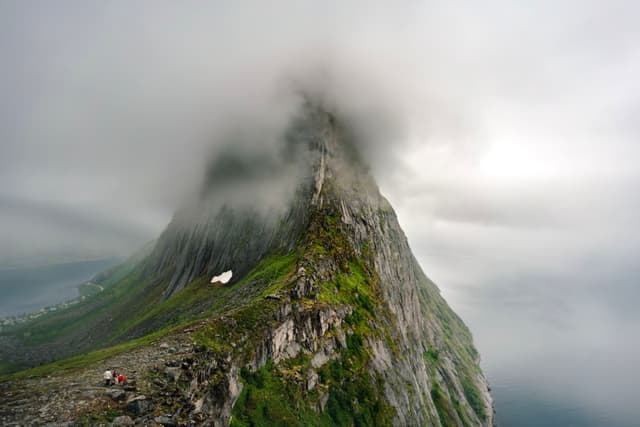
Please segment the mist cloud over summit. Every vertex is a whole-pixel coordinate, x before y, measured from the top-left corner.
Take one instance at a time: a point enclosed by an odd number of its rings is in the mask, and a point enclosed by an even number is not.
[[[631,78],[633,25],[622,8],[607,8],[616,21],[601,19],[599,4],[581,3],[579,15],[570,3],[554,6],[555,18],[548,20],[545,8],[529,9],[497,2],[477,7],[452,3],[407,3],[400,7],[358,1],[348,6],[282,3],[279,7],[233,3],[175,5],[171,3],[93,4],[70,2],[42,6],[9,1],[2,6],[4,79],[2,109],[2,199],[46,203],[77,212],[96,208],[103,212],[122,212],[113,216],[153,235],[186,194],[194,190],[204,173],[207,163],[235,132],[238,150],[270,150],[300,103],[300,90],[319,95],[356,125],[366,144],[362,150],[380,175],[402,174],[408,169],[389,161],[422,150],[431,170],[449,170],[447,187],[456,187],[455,177],[475,170],[492,145],[507,145],[521,163],[534,150],[552,174],[572,163],[564,172],[633,174],[634,137],[633,96],[618,89],[622,80]],[[543,31],[532,22],[544,15],[549,31]],[[606,66],[596,65],[603,56],[614,58]],[[599,43],[592,43],[593,31],[600,31]],[[438,212],[453,209],[448,201]]]
[[[640,325],[633,302],[638,300],[640,238],[638,226],[640,82],[640,32],[637,26],[640,7],[627,1],[502,2],[340,2],[91,2],[81,1],[37,2],[5,1],[0,6],[0,57],[2,61],[0,116],[0,267],[61,253],[127,254],[162,231],[176,208],[201,187],[208,164],[225,153],[244,158],[271,158],[278,155],[279,138],[303,101],[301,93],[314,94],[353,126],[363,153],[393,206],[423,267],[473,329],[486,364],[524,371],[525,359],[541,370],[555,368],[538,386],[572,394],[597,406],[612,401],[601,396],[631,390],[640,377],[629,361],[640,352],[635,341]],[[590,369],[588,376],[568,368],[588,363],[573,354],[593,354],[622,368],[611,374],[604,362]],[[549,347],[576,349],[550,361]],[[599,394],[587,392],[586,383],[603,384]],[[620,411],[630,410],[622,398]],[[619,349],[608,354],[603,347]]]
[[[197,185],[204,175],[207,160],[213,158],[218,148],[229,144],[230,134],[240,154],[244,150],[269,151],[301,102],[298,94],[303,90],[338,106],[345,114],[369,121],[360,128],[370,133],[368,140],[387,145],[402,125],[393,122],[403,117],[400,93],[382,74],[379,52],[359,52],[353,36],[368,34],[382,42],[385,38],[370,21],[359,30],[351,29],[351,19],[311,5],[274,8],[253,4],[251,9],[230,3],[194,4],[192,8],[170,4],[120,3],[90,5],[80,2],[40,5],[9,2],[2,5],[3,44],[0,48],[6,73],[3,79],[3,145],[1,198],[11,203],[36,202],[75,213],[98,210],[152,236],[167,221],[167,217]],[[376,19],[386,23],[388,8],[381,8]]]

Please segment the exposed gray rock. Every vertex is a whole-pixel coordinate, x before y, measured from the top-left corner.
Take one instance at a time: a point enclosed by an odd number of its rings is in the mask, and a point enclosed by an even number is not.
[[[165,374],[167,378],[170,382],[175,382],[180,378],[181,374],[181,368],[177,367],[166,367],[165,370]]]
[[[311,365],[316,369],[321,367],[325,365],[331,358],[331,354],[326,352],[326,349],[322,349],[317,353],[315,354],[311,360]]]
[[[125,415],[121,416],[119,416],[114,419],[111,424],[113,426],[132,426],[134,425],[134,421],[129,416]]]
[[[159,424],[169,427],[173,427],[178,425],[175,419],[171,417],[165,416],[159,416],[154,418],[154,421]]]
[[[111,389],[104,393],[112,399],[117,401],[121,401],[125,400],[126,396],[126,392],[124,390],[120,389]]]
[[[99,395],[104,393],[104,390],[100,388],[94,388],[92,389],[87,389],[83,390],[81,394],[81,398],[86,399],[92,399]]]
[[[317,372],[314,370],[309,370],[307,377],[307,390],[310,391],[314,389],[318,383],[318,379],[319,379]]]
[[[146,414],[152,411],[154,407],[152,400],[143,395],[140,395],[127,400],[126,405],[127,409],[132,413],[137,416],[141,416]]]

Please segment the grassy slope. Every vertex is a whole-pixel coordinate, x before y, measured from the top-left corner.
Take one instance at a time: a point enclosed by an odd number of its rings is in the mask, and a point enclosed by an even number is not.
[[[106,290],[69,311],[42,317],[29,326],[30,336],[26,337],[26,342],[37,343],[49,340],[116,312],[120,313],[102,343],[114,342],[129,337],[144,336],[113,346],[0,378],[7,379],[50,374],[89,366],[116,354],[151,342],[172,331],[174,327],[191,323],[194,319],[209,318],[224,312],[226,321],[212,320],[196,334],[197,341],[214,351],[228,353],[243,352],[247,361],[251,356],[253,339],[263,336],[272,326],[274,312],[279,309],[280,302],[264,296],[277,293],[292,283],[291,279],[303,258],[306,265],[320,265],[322,260],[329,260],[338,269],[333,279],[315,283],[320,289],[317,299],[302,301],[307,307],[350,306],[354,310],[343,325],[349,330],[347,346],[338,359],[331,361],[318,371],[321,384],[312,391],[306,391],[305,379],[310,366],[308,357],[303,356],[277,364],[269,363],[255,372],[242,370],[242,379],[245,387],[233,410],[235,426],[264,425],[373,425],[390,424],[394,411],[382,397],[380,379],[371,374],[368,364],[371,357],[366,341],[368,337],[383,338],[393,351],[394,345],[385,321],[386,316],[379,292],[379,281],[366,254],[361,257],[356,256],[333,212],[326,212],[313,218],[306,238],[294,253],[268,257],[238,283],[230,286],[212,286],[205,277],[196,280],[184,289],[160,304],[149,304],[160,297],[162,278],[151,281],[140,280],[141,266],[124,265],[102,283]],[[461,361],[457,367],[462,376],[464,390],[468,401],[480,416],[484,415],[478,391],[469,377],[472,369],[477,369],[475,350],[470,346],[471,336],[462,322],[446,305],[433,285],[426,278],[419,297],[429,314],[436,317],[443,326],[445,341],[458,354]],[[447,392],[434,382],[431,394],[444,425],[452,424],[456,414],[465,421],[458,402],[451,400]],[[425,354],[425,360],[432,370],[438,370],[440,361],[436,351]],[[328,391],[326,411],[318,414],[320,391]],[[241,344],[237,350],[231,347],[232,342]]]
[[[123,330],[128,330],[149,319],[156,319],[158,315],[162,314],[163,325],[152,333],[118,344],[19,372],[0,376],[0,381],[28,377],[63,373],[67,371],[86,367],[117,354],[152,342],[176,330],[191,324],[199,319],[211,316],[244,304],[251,304],[252,300],[259,299],[277,289],[282,284],[276,280],[285,271],[290,274],[294,266],[294,255],[276,256],[266,258],[248,275],[236,284],[228,287],[214,286],[201,278],[160,305],[153,306],[150,310],[128,319],[123,325]],[[205,305],[205,309],[196,316],[190,316],[189,308],[197,307]],[[45,319],[52,323],[58,319]],[[120,334],[118,330],[113,334]],[[255,286],[260,283],[265,285]]]
[[[0,334],[12,337],[20,343],[21,350],[52,355],[53,358],[68,357],[75,353],[85,352],[121,343],[198,318],[209,316],[235,304],[239,304],[251,297],[259,289],[244,287],[262,272],[268,276],[272,270],[277,270],[283,262],[289,262],[291,258],[276,259],[269,256],[238,284],[230,287],[212,286],[204,276],[197,279],[187,287],[164,302],[160,302],[168,272],[147,280],[143,275],[144,264],[129,261],[113,271],[99,283],[106,289],[102,292],[88,297],[83,301],[66,309],[44,315],[34,320],[3,331]],[[0,374],[27,367],[5,363],[0,365]]]
[[[125,352],[150,343],[172,331],[168,329],[155,332],[143,337],[120,344],[91,352],[74,356],[51,363],[28,369],[0,376],[0,382],[24,378],[45,376],[50,375],[62,375],[68,372],[94,365],[120,353]]]

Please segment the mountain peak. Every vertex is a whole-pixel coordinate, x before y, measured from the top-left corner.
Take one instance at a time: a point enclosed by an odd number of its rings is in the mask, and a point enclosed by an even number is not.
[[[193,349],[184,348],[168,368],[155,364],[152,356],[136,370],[157,379],[137,386],[151,403],[135,414],[141,422],[169,412],[179,422],[215,425],[445,425],[492,426],[492,402],[469,331],[442,298],[436,286],[423,273],[413,255],[390,204],[384,198],[354,146],[355,139],[337,117],[319,108],[307,105],[282,137],[288,156],[250,175],[249,183],[276,182],[281,173],[272,166],[296,165],[291,193],[280,208],[257,209],[254,204],[228,203],[212,206],[216,192],[230,183],[237,190],[243,174],[229,176],[212,170],[207,179],[208,195],[180,211],[158,240],[151,254],[111,274],[103,283],[107,291],[79,308],[98,310],[89,322],[94,330],[108,329],[93,346],[120,342],[154,333],[176,342],[195,341]],[[213,277],[232,270],[229,283],[210,283]],[[143,345],[137,352],[167,357],[155,347]],[[60,341],[83,337],[79,325]]]
[[[182,208],[159,239],[148,266],[149,275],[170,269],[173,273],[164,295],[166,299],[201,275],[213,275],[231,268],[239,279],[250,270],[269,252],[292,249],[308,221],[311,212],[324,204],[327,197],[340,199],[343,206],[357,195],[373,195],[367,203],[380,203],[381,199],[375,183],[359,154],[346,127],[342,126],[332,113],[308,100],[283,135],[278,155],[253,158],[239,158],[237,153],[224,154],[213,161],[199,199]],[[247,234],[253,235],[253,239],[246,239]]]

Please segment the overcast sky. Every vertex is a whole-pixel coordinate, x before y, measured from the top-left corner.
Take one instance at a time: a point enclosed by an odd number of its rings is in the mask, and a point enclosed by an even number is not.
[[[634,390],[640,375],[633,362],[639,355],[640,316],[637,312],[640,244],[639,219],[640,99],[640,8],[632,1],[488,1],[362,2],[240,2],[84,1],[2,1],[0,12],[0,265],[13,265],[67,253],[69,257],[129,252],[161,231],[176,208],[201,180],[207,160],[214,156],[230,129],[252,124],[255,135],[270,135],[264,129],[278,129],[294,108],[290,87],[322,85],[344,112],[360,118],[370,141],[365,147],[383,191],[395,207],[412,246],[423,267],[472,328],[489,371],[510,370],[531,378],[539,387],[572,394],[583,401],[630,412],[628,401],[619,397],[620,390]],[[595,368],[585,354],[600,360]]]

